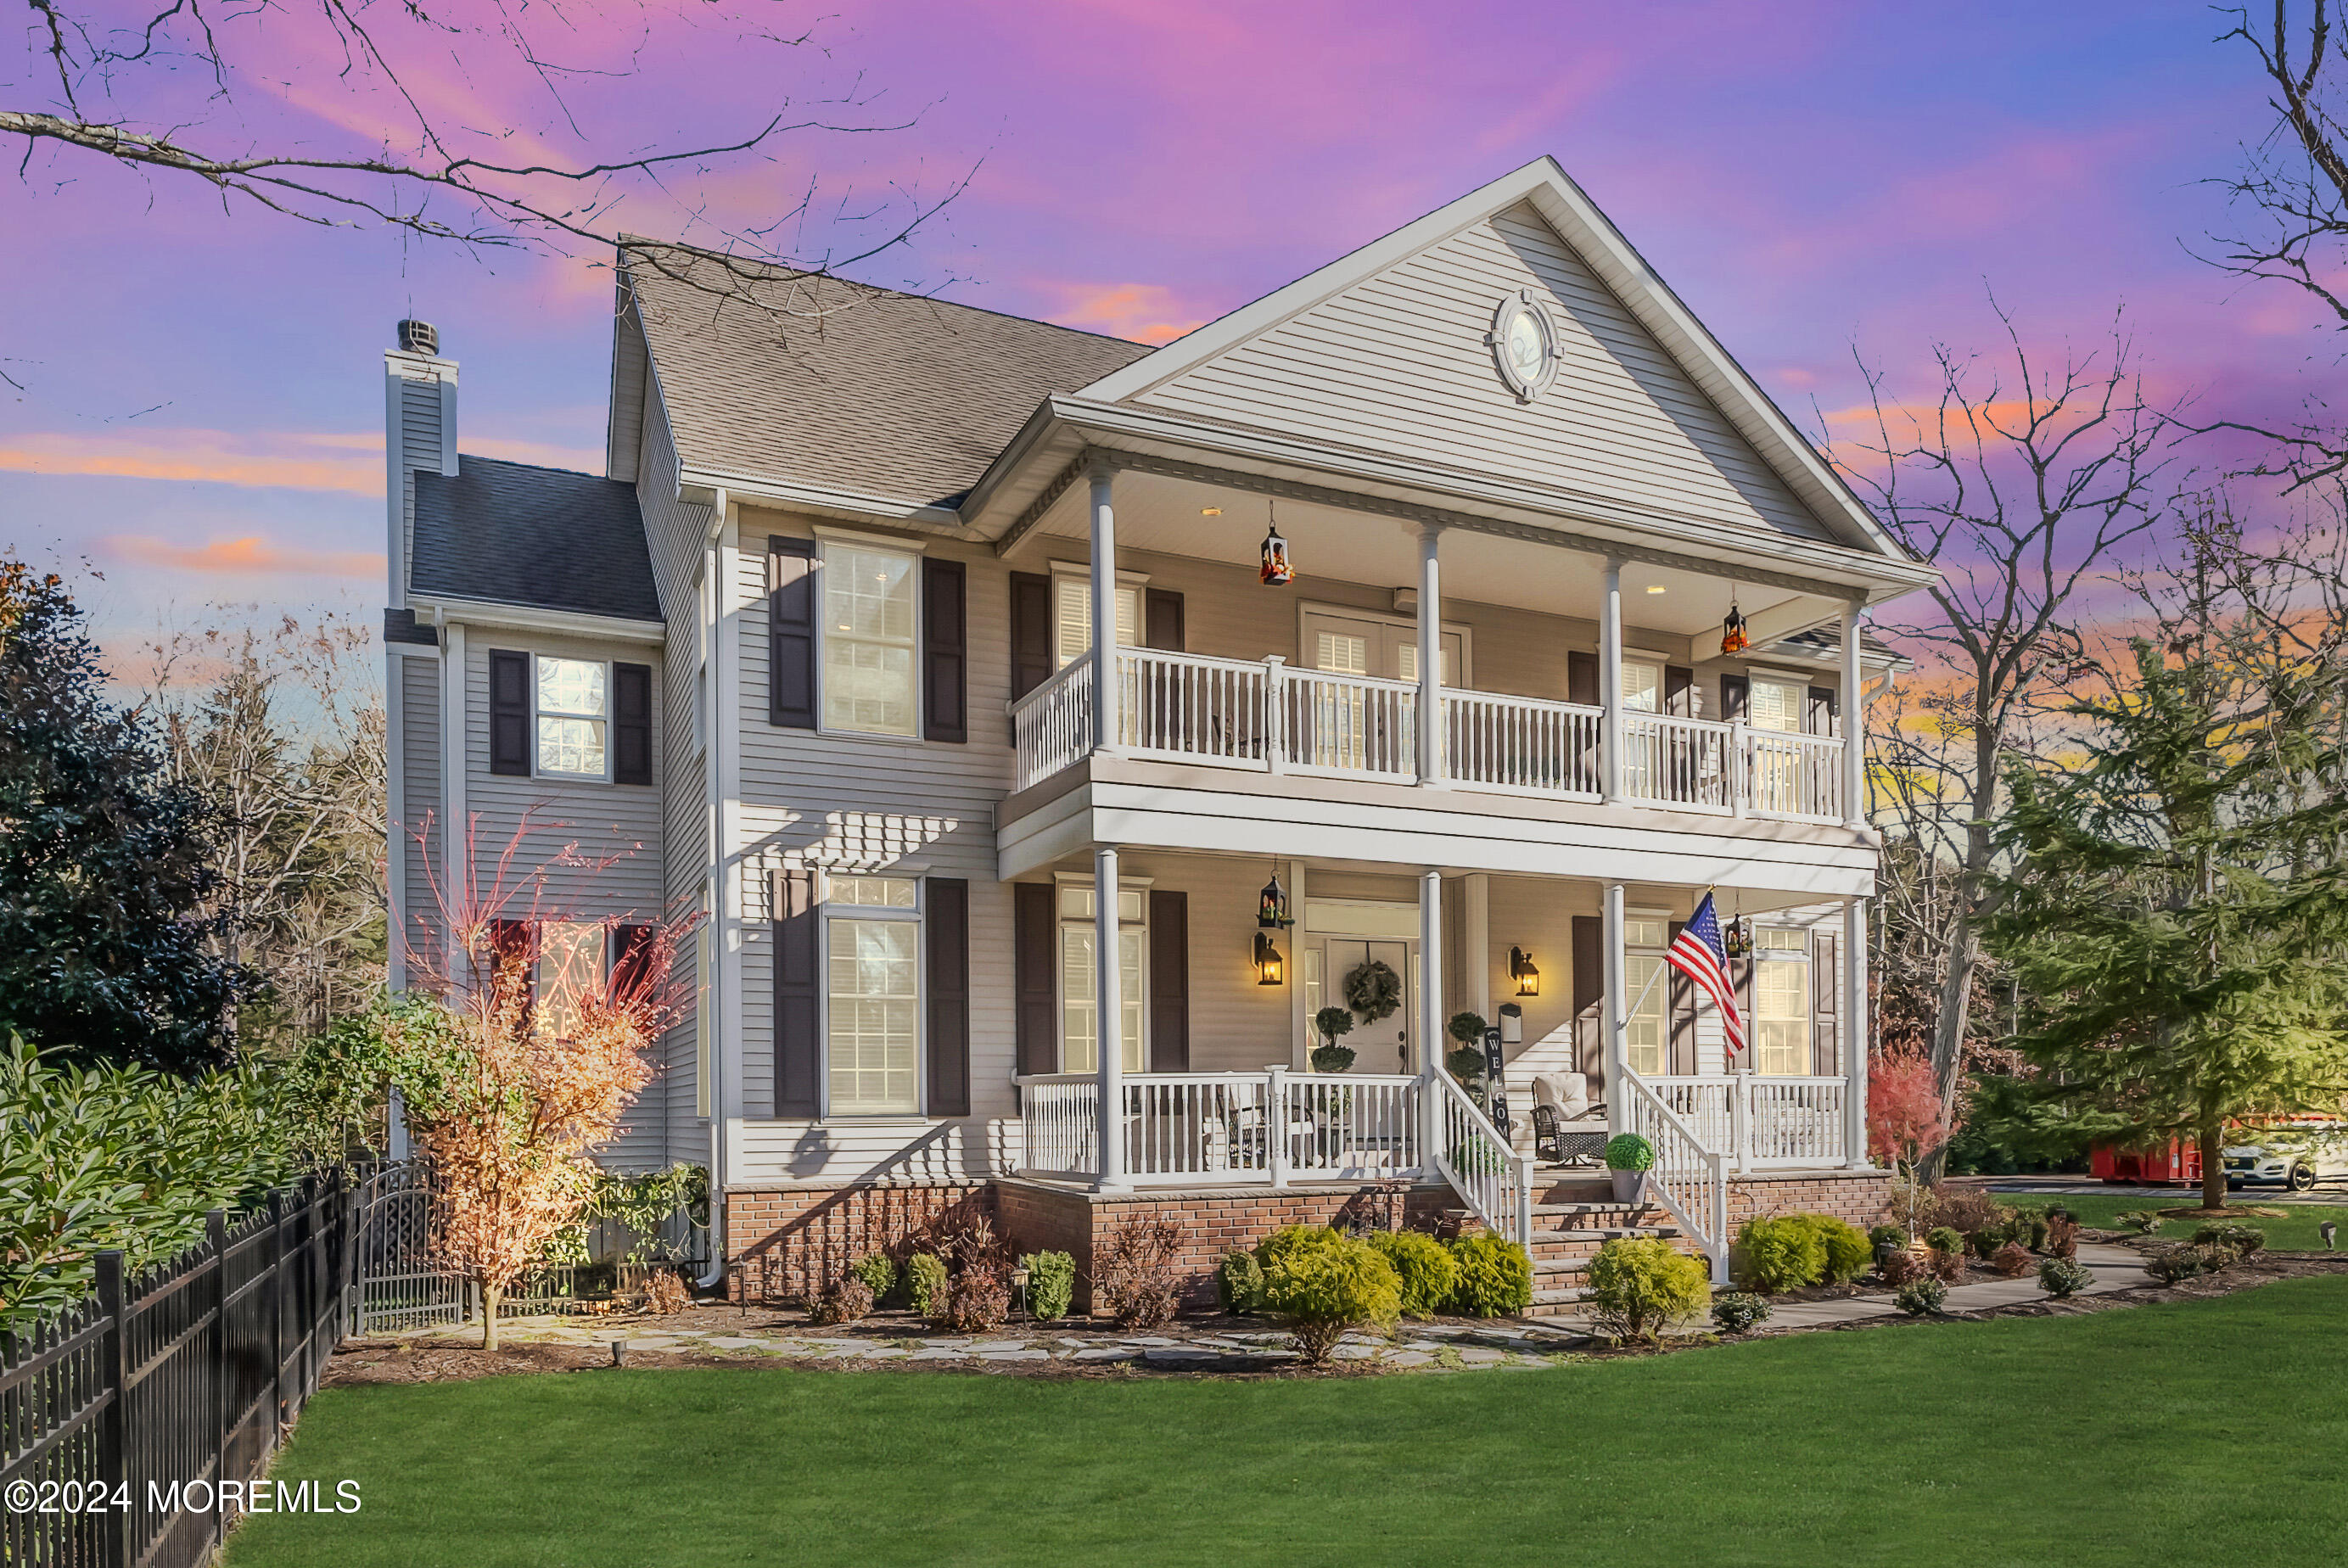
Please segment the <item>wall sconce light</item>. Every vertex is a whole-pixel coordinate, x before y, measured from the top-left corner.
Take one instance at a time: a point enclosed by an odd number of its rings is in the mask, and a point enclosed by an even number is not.
[[[1745,621],[1733,597],[1731,608],[1724,621],[1720,647],[1723,655],[1735,655],[1747,650],[1750,645]]]
[[[1509,959],[1509,974],[1516,983],[1518,996],[1533,997],[1540,995],[1540,973],[1529,954],[1512,945]]]
[[[1278,986],[1284,984],[1284,959],[1270,937],[1261,930],[1254,936],[1254,963],[1259,974],[1259,986]]]
[[[1277,930],[1292,924],[1288,897],[1279,882],[1275,869],[1273,875],[1260,895],[1259,927],[1262,929]]]
[[[1287,542],[1276,531],[1276,503],[1268,503],[1268,531],[1261,549],[1260,581],[1266,585],[1282,586],[1291,584],[1294,575],[1289,558]]]

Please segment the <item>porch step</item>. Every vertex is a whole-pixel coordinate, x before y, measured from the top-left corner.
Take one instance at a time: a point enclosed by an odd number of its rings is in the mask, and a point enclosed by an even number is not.
[[[1673,1239],[1682,1234],[1676,1226],[1659,1224],[1536,1230],[1530,1234],[1533,1246],[1588,1243],[1591,1250],[1609,1240],[1650,1238]]]
[[[1537,1203],[1531,1207],[1535,1216],[1550,1217],[1578,1217],[1595,1214],[1632,1214],[1649,1212],[1653,1206],[1638,1202],[1625,1203],[1611,1202],[1558,1202]]]

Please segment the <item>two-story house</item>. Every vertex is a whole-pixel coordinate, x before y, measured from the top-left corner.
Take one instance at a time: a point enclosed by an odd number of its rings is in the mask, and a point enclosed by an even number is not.
[[[550,828],[524,839],[542,966],[609,962],[622,925],[697,909],[688,1010],[612,1161],[710,1164],[720,1249],[767,1289],[808,1289],[850,1257],[958,1208],[986,1210],[1022,1244],[1077,1251],[1132,1212],[1174,1212],[1198,1228],[1194,1263],[1292,1218],[1468,1211],[1543,1256],[1545,1300],[1570,1295],[1581,1179],[1560,1168],[1615,1130],[1645,1133],[1659,1155],[1643,1199],[1716,1263],[1741,1213],[1804,1206],[1870,1218],[1884,1187],[1864,1155],[1865,929],[1879,856],[1848,721],[1890,662],[1859,634],[1867,608],[1930,579],[1575,184],[1545,158],[1163,347],[784,272],[718,287],[716,260],[651,242],[623,252],[603,477],[457,455],[456,366],[419,323],[388,356],[392,892],[408,944],[430,944],[435,877],[485,889],[525,812]],[[1714,1005],[1664,965],[1664,948],[1708,890],[1732,929],[1747,1048],[1730,1054]],[[1448,1020],[1468,1010],[1505,1031],[1507,1131],[1443,1068]],[[1317,1014],[1347,1011],[1350,1068],[1314,1072]]]

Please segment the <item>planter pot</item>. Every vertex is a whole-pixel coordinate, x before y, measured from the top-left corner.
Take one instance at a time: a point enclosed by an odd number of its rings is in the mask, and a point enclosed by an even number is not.
[[[1639,1200],[1643,1191],[1645,1172],[1637,1171],[1612,1170],[1610,1173],[1615,1202],[1622,1203],[1629,1203]]]

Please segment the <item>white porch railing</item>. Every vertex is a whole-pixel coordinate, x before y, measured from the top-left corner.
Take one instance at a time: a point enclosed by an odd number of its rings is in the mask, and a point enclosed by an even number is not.
[[[1117,745],[1131,756],[1212,766],[1411,782],[1416,780],[1417,686],[1406,681],[1289,667],[1280,657],[1251,662],[1142,648],[1120,648],[1116,661],[1120,696]],[[1622,777],[1627,798],[1679,810],[1819,821],[1841,820],[1842,740],[1653,713],[1629,713],[1623,717]],[[1600,707],[1447,687],[1441,736],[1447,779],[1463,788],[1584,800],[1600,797],[1604,715]],[[1017,755],[1015,789],[1027,789],[1086,758],[1093,743],[1092,662],[1078,658],[1010,705]]]
[[[1628,1090],[1622,1109],[1626,1130],[1645,1139],[1654,1151],[1654,1164],[1646,1173],[1645,1188],[1663,1203],[1684,1233],[1712,1262],[1715,1283],[1728,1279],[1726,1156],[1711,1148],[1649,1082],[1634,1074],[1624,1074]]]
[[[1416,1078],[1350,1074],[1301,1074],[1278,1067],[1259,1072],[1129,1074],[1124,1079],[1123,1143],[1127,1178],[1135,1185],[1287,1185],[1293,1180],[1365,1180],[1414,1178],[1421,1169]],[[1099,1175],[1098,1079],[1089,1073],[1021,1077],[1023,1149],[1019,1170],[1035,1176],[1090,1181]]]
[[[1735,1171],[1834,1168],[1845,1165],[1849,1157],[1846,1115],[1847,1082],[1841,1078],[1732,1074],[1644,1078],[1640,1081],[1678,1117],[1705,1148],[1722,1153]]]
[[[1457,1081],[1447,1073],[1436,1073],[1431,1080],[1437,1087],[1432,1116],[1435,1164],[1488,1230],[1530,1247],[1532,1160],[1514,1152],[1510,1144]]]

